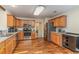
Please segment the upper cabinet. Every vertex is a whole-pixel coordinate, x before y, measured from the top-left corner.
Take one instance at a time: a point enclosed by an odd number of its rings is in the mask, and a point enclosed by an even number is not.
[[[66,16],[63,15],[63,16],[58,17],[54,19],[54,26],[57,27],[66,27],[66,19],[67,21]]]
[[[33,27],[35,27],[35,20],[23,20],[23,25],[26,24],[28,24],[32,26]]]
[[[16,23],[15,21],[16,25],[16,27],[20,27],[21,25],[21,20],[20,19],[16,19]]]
[[[54,19],[52,19],[48,20],[49,23],[53,23],[54,21]]]
[[[60,19],[59,18],[55,18],[54,21],[54,26],[56,27],[60,27],[60,21],[59,23]]]
[[[10,27],[14,27],[15,25],[15,20],[14,16],[10,15],[7,15],[7,26]]]

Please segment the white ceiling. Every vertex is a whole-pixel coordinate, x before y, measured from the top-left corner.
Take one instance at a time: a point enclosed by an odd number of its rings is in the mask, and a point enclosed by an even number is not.
[[[77,6],[71,5],[44,5],[45,7],[44,11],[38,16],[33,15],[33,13],[35,9],[38,5],[16,5],[16,7],[15,8],[10,5],[4,5],[4,8],[10,12],[15,16],[18,17],[22,17],[35,18],[40,18],[51,17],[58,14],[65,12],[75,7]],[[55,13],[55,11],[56,11],[56,12]]]

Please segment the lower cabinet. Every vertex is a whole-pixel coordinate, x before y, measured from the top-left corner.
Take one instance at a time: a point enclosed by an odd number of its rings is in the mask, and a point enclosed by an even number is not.
[[[55,32],[51,32],[51,41],[56,44],[60,46],[62,46],[62,35],[60,35],[60,34]]]
[[[13,51],[16,46],[16,35],[12,36],[11,38],[7,39],[5,44],[6,48],[5,47],[6,54],[12,54]]]
[[[36,32],[31,32],[31,39],[36,39]]]
[[[16,45],[16,35],[13,36],[7,39],[2,42],[0,42],[0,54],[12,54],[14,49],[15,49]]]
[[[2,42],[0,44],[0,54],[5,54],[5,44],[6,43]]]
[[[9,41],[11,42],[7,44],[6,42],[6,54],[11,54],[13,51],[13,47],[12,46],[13,42]]]
[[[19,32],[18,35],[18,40],[24,40],[24,32]]]

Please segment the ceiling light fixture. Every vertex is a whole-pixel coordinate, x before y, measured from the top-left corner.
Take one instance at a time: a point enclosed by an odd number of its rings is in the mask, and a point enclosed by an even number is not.
[[[43,6],[39,6],[35,9],[34,14],[34,15],[38,15],[46,8]]]

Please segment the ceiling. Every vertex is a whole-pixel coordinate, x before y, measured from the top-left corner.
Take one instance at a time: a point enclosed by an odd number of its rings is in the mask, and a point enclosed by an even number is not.
[[[44,11],[38,16],[33,15],[33,13],[35,9],[38,5],[16,5],[16,7],[12,7],[11,5],[4,5],[3,7],[15,16],[18,17],[22,17],[35,18],[39,18],[52,17],[55,15],[65,12],[77,6],[71,5],[44,5],[45,7]]]

